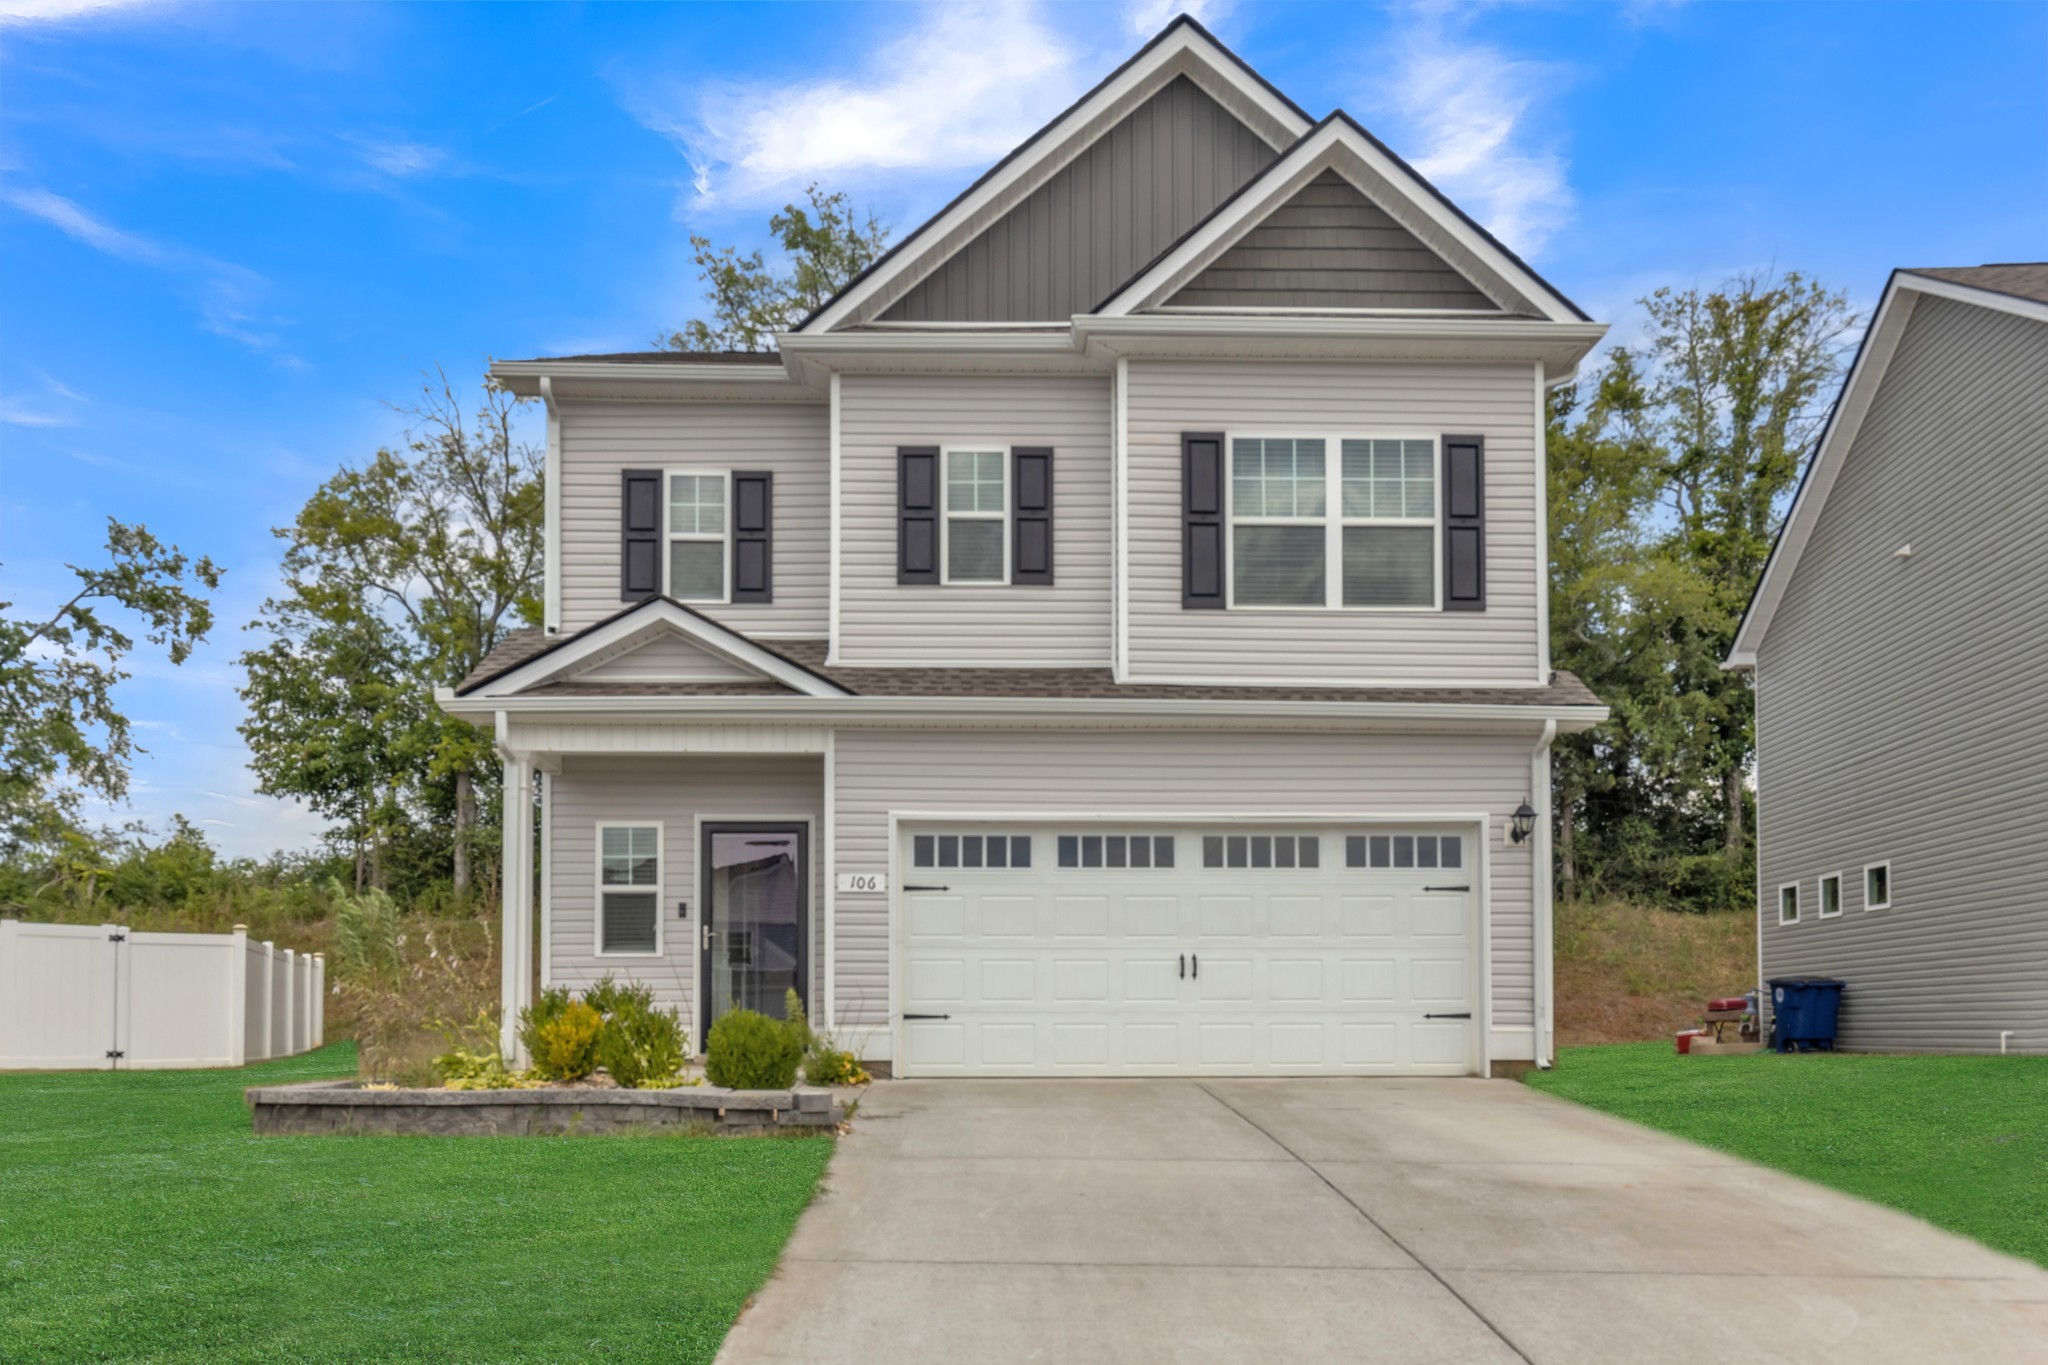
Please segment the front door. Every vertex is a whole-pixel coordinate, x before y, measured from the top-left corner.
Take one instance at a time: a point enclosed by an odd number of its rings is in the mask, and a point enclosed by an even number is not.
[[[705,1029],[733,1008],[747,1008],[777,1019],[786,1017],[786,993],[792,989],[805,998],[808,903],[806,830],[795,824],[709,824],[702,833],[707,845],[704,929]]]

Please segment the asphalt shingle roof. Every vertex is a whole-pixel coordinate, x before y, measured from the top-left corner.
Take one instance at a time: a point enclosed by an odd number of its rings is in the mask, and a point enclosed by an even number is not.
[[[2040,302],[2048,303],[2048,262],[2031,263],[2000,263],[1969,267],[1909,268],[1909,273]]]

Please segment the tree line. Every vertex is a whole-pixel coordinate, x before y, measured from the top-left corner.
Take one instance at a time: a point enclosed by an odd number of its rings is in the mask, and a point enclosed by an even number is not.
[[[394,408],[399,439],[325,480],[279,536],[283,586],[246,628],[243,734],[260,791],[301,801],[329,822],[321,851],[227,867],[182,817],[159,837],[133,826],[90,828],[79,816],[84,795],[119,802],[136,749],[116,694],[134,630],[178,664],[209,636],[220,568],[112,520],[103,563],[80,569],[74,597],[24,617],[0,600],[0,908],[89,911],[109,896],[219,896],[223,876],[281,883],[321,878],[417,904],[473,905],[496,897],[502,781],[490,733],[439,712],[432,690],[457,683],[511,630],[540,621],[543,453],[518,436],[517,400],[488,384],[469,410],[444,372],[434,372],[411,403]],[[1588,374],[1548,395],[1552,659],[1582,677],[1614,710],[1606,725],[1557,743],[1557,872],[1561,893],[1713,911],[1750,905],[1754,884],[1753,707],[1745,676],[1719,669],[1812,444],[1858,320],[1841,294],[1793,273],[1741,275],[1710,289],[1662,289],[1641,301],[1640,341],[1614,346]],[[708,313],[656,342],[681,351],[759,350],[882,254],[888,232],[847,198],[816,189],[769,220],[774,257],[691,238]]]

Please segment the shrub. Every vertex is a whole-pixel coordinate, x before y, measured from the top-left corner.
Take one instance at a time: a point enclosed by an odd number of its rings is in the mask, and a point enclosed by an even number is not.
[[[749,1010],[735,1008],[713,1024],[707,1036],[706,1075],[712,1084],[737,1089],[786,1089],[793,1085],[803,1053],[803,1034],[792,1025]]]
[[[605,1030],[605,1020],[586,1002],[572,1000],[564,1009],[533,1025],[528,1046],[534,1072],[550,1080],[571,1081],[587,1078],[597,1067],[600,1041]]]
[[[457,1047],[437,1058],[434,1063],[435,1073],[445,1088],[459,1090],[527,1088],[532,1084],[520,1075],[506,1070],[501,1056],[496,1048],[473,1050]]]
[[[607,975],[585,992],[584,1001],[604,1017],[604,1029],[599,1045],[599,1061],[618,1084],[631,1088],[663,1088],[677,1083],[687,1058],[687,1035],[675,1010],[656,1009],[651,988],[644,984],[621,986]]]
[[[852,1086],[869,1084],[872,1078],[864,1069],[853,1052],[820,1044],[807,1055],[804,1068],[805,1079],[809,1084],[819,1086]]]

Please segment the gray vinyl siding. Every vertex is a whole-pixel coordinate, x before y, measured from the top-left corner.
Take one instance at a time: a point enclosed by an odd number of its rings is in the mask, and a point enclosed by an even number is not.
[[[1128,369],[1129,668],[1132,680],[1274,681],[1326,685],[1400,684],[1535,685],[1538,680],[1536,377],[1529,366],[1441,362],[1364,363],[1133,360]],[[1190,430],[1250,435],[1327,431],[1359,436],[1477,434],[1485,436],[1486,606],[1483,612],[1246,609],[1191,611],[1182,609],[1181,434]]]
[[[701,1022],[695,1015],[693,972],[703,913],[696,855],[697,818],[762,817],[811,820],[811,1001],[820,1002],[823,954],[822,760],[815,757],[568,756],[559,774],[550,775],[550,880],[548,976],[552,983],[580,990],[607,973],[650,984],[660,1004],[681,1008],[694,1048],[701,1049]],[[599,823],[653,823],[663,822],[661,905],[663,952],[660,958],[599,956],[596,952],[595,832]],[[687,921],[676,918],[677,901],[688,901],[692,911]]]
[[[1336,171],[1326,171],[1241,238],[1167,302],[1185,306],[1460,309],[1498,310],[1497,304]]]
[[[1096,376],[877,376],[848,374],[841,379],[841,596],[837,661],[846,664],[924,664],[954,666],[1108,666],[1111,649],[1110,379]],[[1042,446],[1054,449],[1054,585],[902,585],[897,582],[897,447],[984,442],[997,447]]]
[[[1529,1027],[1533,1020],[1531,853],[1500,838],[1508,816],[1529,793],[1531,736],[1431,734],[1368,735],[1233,732],[841,731],[836,736],[834,814],[839,871],[884,871],[889,867],[888,824],[890,811],[1042,812],[1114,817],[1119,813],[1297,815],[1416,811],[1489,813],[1491,996],[1494,1027]],[[889,896],[839,892],[835,897],[835,1002],[843,1028],[885,1030],[889,1023]]]
[[[1827,974],[1847,981],[1841,1040],[1845,1047],[1884,1051],[1997,1051],[2001,1029],[2019,1051],[2048,1052],[2048,845],[2040,831],[2048,803],[2048,405],[2048,325],[1946,299],[1921,297],[1760,647],[1757,675],[1763,962],[1767,975]],[[1891,862],[1892,908],[1864,909],[1863,866]],[[1844,874],[1842,917],[1816,921],[1819,877]],[[1777,887],[1799,882],[1802,921],[1777,925]]]
[[[562,604],[561,627],[567,634],[620,611],[620,473],[625,469],[765,470],[774,473],[773,603],[703,607],[705,613],[744,632],[818,638],[828,631],[829,495],[829,412],[822,404],[617,402],[560,403]]]
[[[1093,309],[1274,159],[1277,153],[1185,76],[1176,78],[881,314],[886,321],[1060,321]]]
[[[583,682],[716,682],[743,680],[756,681],[760,675],[674,636],[661,636],[625,653],[576,674],[576,680]]]

